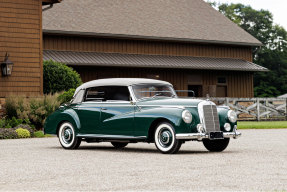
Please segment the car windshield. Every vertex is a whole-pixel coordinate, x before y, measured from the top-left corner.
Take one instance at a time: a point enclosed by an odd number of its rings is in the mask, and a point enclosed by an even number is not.
[[[162,97],[177,97],[177,96],[172,86],[159,84],[145,84],[141,85],[136,85],[132,86],[135,97],[140,100],[143,99],[153,98]]]

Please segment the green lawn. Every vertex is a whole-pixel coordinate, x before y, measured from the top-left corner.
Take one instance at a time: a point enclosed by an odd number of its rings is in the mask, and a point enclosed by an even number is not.
[[[261,122],[251,121],[242,121],[244,122],[238,121],[238,129],[274,129],[287,128],[287,121],[265,121]]]
[[[38,131],[34,133],[35,137],[39,138],[44,137],[50,137],[52,136],[48,134],[44,135],[42,131]]]

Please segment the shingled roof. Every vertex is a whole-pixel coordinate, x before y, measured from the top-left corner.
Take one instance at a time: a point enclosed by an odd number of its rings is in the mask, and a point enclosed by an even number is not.
[[[53,9],[43,12],[43,33],[59,33],[66,34],[91,35],[113,37],[123,37],[145,39],[172,40],[191,42],[230,44],[235,44],[253,46],[261,46],[262,43],[213,8],[207,3],[202,0],[67,0],[55,5]]]

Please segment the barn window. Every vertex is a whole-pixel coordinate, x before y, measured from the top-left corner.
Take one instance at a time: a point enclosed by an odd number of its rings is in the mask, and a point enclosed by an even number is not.
[[[225,77],[217,77],[217,84],[227,84],[227,78]]]

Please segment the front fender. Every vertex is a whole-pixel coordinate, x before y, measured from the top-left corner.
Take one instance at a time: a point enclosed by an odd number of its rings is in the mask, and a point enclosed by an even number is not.
[[[231,129],[230,132],[232,132],[235,125],[237,125],[237,121],[234,123],[230,122],[229,118],[228,117],[228,113],[229,109],[225,108],[217,108],[218,114],[219,115],[220,129],[225,132],[227,132],[224,129],[224,125],[225,123],[229,123],[231,125]]]
[[[158,107],[160,108],[147,108],[139,109],[135,111],[134,126],[134,135],[137,136],[144,136],[148,137],[148,135],[149,129],[152,123],[157,119],[165,119],[171,122],[173,125],[175,129],[176,133],[188,132],[189,131],[190,133],[190,124],[186,124],[182,119],[182,115],[183,109],[179,108]]]
[[[69,109],[59,110],[58,110],[51,114],[46,120],[44,124],[44,130],[45,134],[57,134],[57,129],[60,123],[66,121],[70,122],[73,126],[75,130],[75,132],[76,136],[79,132],[81,127],[80,120],[75,110],[71,108],[67,108]]]

